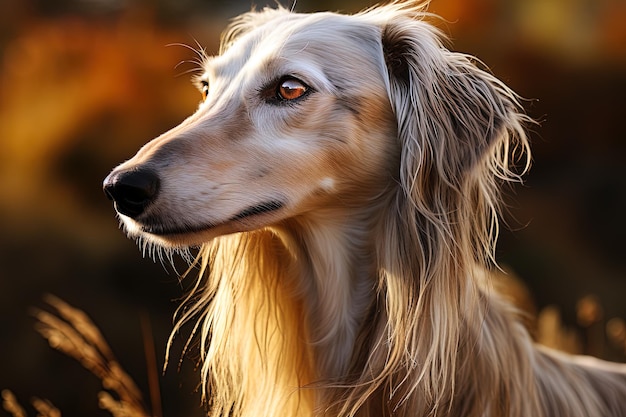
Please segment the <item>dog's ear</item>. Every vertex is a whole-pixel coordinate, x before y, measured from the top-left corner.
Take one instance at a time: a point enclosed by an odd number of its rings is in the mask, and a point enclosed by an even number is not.
[[[444,180],[456,185],[470,171],[486,159],[499,142],[508,142],[511,136],[524,136],[522,124],[527,118],[522,113],[517,95],[493,75],[477,66],[469,56],[449,51],[443,45],[438,30],[426,22],[406,18],[390,22],[383,28],[382,37],[383,52],[389,78],[390,97],[398,122],[399,135],[404,149],[421,158],[419,162],[421,169],[426,164],[437,170]]]
[[[529,119],[523,114],[517,95],[503,83],[488,72],[479,68],[470,56],[450,51],[444,47],[440,33],[434,26],[407,13],[399,13],[386,21],[382,27],[382,48],[388,76],[389,97],[398,123],[398,137],[401,150],[400,182],[410,206],[417,210],[424,223],[417,228],[423,232],[430,227],[459,242],[473,240],[472,251],[478,258],[493,247],[497,230],[497,204],[501,180],[518,181],[528,167],[530,154],[523,124]],[[512,165],[522,159],[521,172],[516,172]],[[456,230],[462,225],[468,226],[463,232]],[[462,237],[457,232],[469,235]]]

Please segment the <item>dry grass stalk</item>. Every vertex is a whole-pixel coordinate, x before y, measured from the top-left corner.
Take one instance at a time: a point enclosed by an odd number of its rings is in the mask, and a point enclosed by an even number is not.
[[[32,406],[36,409],[38,413],[38,417],[61,417],[61,413],[51,402],[47,400],[43,400],[36,397],[32,399]]]
[[[135,405],[127,403],[122,400],[118,401],[106,391],[99,392],[99,404],[100,408],[109,412],[115,417],[137,417],[146,415],[144,409],[137,409]]]
[[[75,359],[102,381],[103,387],[110,392],[100,392],[100,406],[111,413],[115,417],[148,417],[152,414],[147,412],[143,402],[141,393],[131,377],[122,369],[98,328],[84,312],[69,305],[55,296],[49,295],[44,300],[55,310],[53,313],[42,310],[35,310],[34,315],[38,321],[36,329],[49,343],[54,348]],[[58,417],[61,413],[44,415],[41,417]],[[26,414],[14,414],[14,417],[26,417]],[[40,410],[35,406],[42,415]]]
[[[12,392],[8,390],[2,390],[3,408],[13,417],[27,417],[25,409],[21,406]],[[50,401],[41,399],[34,397],[31,402],[37,413],[37,417],[61,417],[61,413]]]
[[[2,403],[4,409],[13,417],[26,417],[27,415],[25,411],[21,406],[12,392],[8,390],[3,390],[1,394],[3,402]]]
[[[607,322],[606,327],[606,331],[609,339],[615,347],[619,349],[624,354],[626,354],[626,321],[620,318],[614,317]]]
[[[563,324],[560,311],[556,306],[547,306],[539,314],[537,318],[537,330],[536,338],[537,342],[545,346],[555,349],[573,354],[579,354],[583,352],[583,347],[580,336],[576,330],[568,327]]]

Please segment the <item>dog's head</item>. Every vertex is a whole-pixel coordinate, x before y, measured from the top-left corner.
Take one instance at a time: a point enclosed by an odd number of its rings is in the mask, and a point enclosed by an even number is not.
[[[432,210],[427,199],[437,197],[439,186],[457,187],[494,147],[495,139],[510,127],[517,105],[513,94],[491,75],[476,68],[465,56],[450,52],[442,46],[435,28],[417,18],[422,16],[420,7],[396,4],[351,16],[323,13],[304,15],[280,9],[249,13],[236,20],[226,36],[220,56],[207,57],[197,82],[203,98],[196,112],[180,125],[145,145],[133,158],[117,167],[105,180],[104,186],[129,234],[163,246],[176,247],[200,244],[220,235],[257,229],[335,206],[346,208],[366,205],[387,190],[401,188],[406,194],[420,193],[424,211]]]

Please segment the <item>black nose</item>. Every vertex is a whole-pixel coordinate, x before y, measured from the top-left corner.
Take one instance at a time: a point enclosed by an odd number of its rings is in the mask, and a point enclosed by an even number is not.
[[[143,169],[136,169],[127,171],[113,172],[104,180],[103,189],[108,198],[114,201],[116,210],[121,214],[134,218],[142,214],[148,205],[156,199],[159,191],[159,179],[157,174],[151,170]]]

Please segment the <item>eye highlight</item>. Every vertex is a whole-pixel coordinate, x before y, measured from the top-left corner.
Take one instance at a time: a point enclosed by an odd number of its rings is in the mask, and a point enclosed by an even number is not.
[[[276,92],[276,98],[281,101],[288,101],[295,100],[302,97],[309,92],[309,88],[306,84],[299,80],[293,77],[286,77],[281,79],[277,85]]]
[[[208,81],[202,80],[200,82],[200,89],[202,96],[202,101],[204,101],[207,99],[209,92],[209,85]]]

